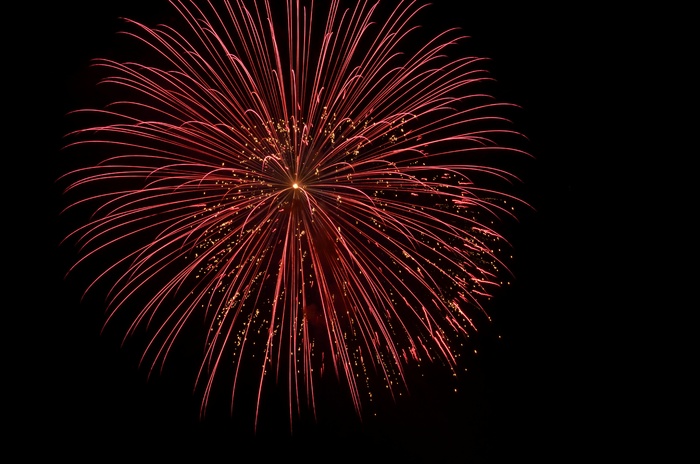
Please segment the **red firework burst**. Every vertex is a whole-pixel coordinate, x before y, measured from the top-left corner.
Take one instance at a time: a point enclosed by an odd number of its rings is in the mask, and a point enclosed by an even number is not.
[[[153,27],[127,20],[128,36],[143,45],[142,62],[97,59],[94,65],[105,71],[111,100],[104,108],[75,111],[89,123],[70,133],[67,147],[99,157],[92,165],[66,173],[67,192],[78,195],[68,207],[94,206],[91,218],[70,235],[82,249],[79,262],[112,259],[87,288],[108,282],[108,322],[125,311],[133,321],[126,336],[144,328],[150,335],[143,357],[154,367],[164,362],[183,333],[203,324],[204,353],[196,383],[202,390],[202,414],[221,375],[230,377],[234,393],[247,378],[255,378],[258,408],[267,378],[282,379],[288,388],[290,419],[304,403],[314,409],[318,378],[333,374],[345,385],[358,415],[377,385],[393,394],[406,387],[407,364],[438,361],[455,370],[460,352],[460,340],[476,330],[480,319],[488,319],[483,306],[507,269],[497,251],[505,242],[495,225],[522,201],[500,189],[516,178],[498,165],[504,155],[524,153],[504,140],[516,134],[502,114],[506,106],[478,90],[489,78],[478,57],[449,57],[449,51],[464,37],[450,29],[417,46],[418,27],[413,24],[424,6],[414,2],[399,3],[383,18],[375,6],[361,0],[345,10],[336,0],[319,10],[289,0],[284,11],[276,12],[269,1],[250,4],[237,0],[218,5],[173,1],[181,27]]]

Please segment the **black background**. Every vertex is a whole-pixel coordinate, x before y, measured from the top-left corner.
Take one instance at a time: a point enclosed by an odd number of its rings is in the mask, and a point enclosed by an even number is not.
[[[80,303],[80,286],[63,278],[74,252],[58,244],[68,227],[58,214],[64,203],[54,181],[66,169],[60,149],[65,128],[65,113],[86,103],[91,90],[84,88],[85,69],[90,59],[111,52],[122,15],[154,24],[171,14],[164,2],[122,1],[71,1],[12,16],[14,41],[23,43],[7,76],[22,90],[13,119],[19,122],[12,157],[18,164],[8,199],[23,220],[5,222],[20,235],[7,244],[19,260],[5,301],[21,321],[5,329],[13,340],[9,358],[18,363],[17,374],[9,377],[18,393],[9,396],[25,456],[86,457],[99,462],[115,456],[160,459],[189,456],[201,461],[214,457],[235,463],[284,459],[353,461],[385,458],[408,462],[571,462],[603,455],[623,457],[642,447],[632,425],[644,419],[651,407],[638,408],[639,389],[631,388],[627,377],[640,366],[630,359],[654,350],[625,344],[631,313],[640,308],[625,286],[630,244],[618,229],[633,213],[625,205],[635,195],[618,187],[619,176],[630,171],[629,132],[622,115],[629,82],[623,71],[638,55],[625,27],[631,16],[588,5],[580,10],[489,3],[437,1],[420,22],[437,29],[456,25],[472,37],[467,46],[475,54],[491,58],[490,71],[498,82],[498,97],[522,106],[515,118],[517,128],[529,137],[527,149],[535,158],[523,174],[526,200],[534,207],[512,231],[515,253],[513,285],[497,297],[492,313],[500,341],[484,340],[467,377],[460,380],[460,394],[447,396],[439,384],[419,383],[412,397],[384,407],[379,417],[360,420],[341,407],[302,423],[291,433],[283,409],[280,422],[270,421],[253,434],[251,422],[229,419],[224,412],[201,421],[189,382],[172,370],[146,381],[146,371],[137,367],[138,347],[120,347],[117,334],[99,335],[103,316],[95,305]]]

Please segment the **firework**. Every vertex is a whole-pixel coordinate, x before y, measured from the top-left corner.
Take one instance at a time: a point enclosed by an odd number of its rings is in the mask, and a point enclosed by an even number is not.
[[[516,178],[498,164],[522,151],[501,141],[517,134],[502,114],[507,106],[479,90],[489,79],[481,58],[449,56],[464,37],[449,29],[424,42],[416,19],[425,5],[403,1],[381,16],[377,5],[360,1],[345,9],[337,0],[321,7],[289,0],[280,12],[268,2],[248,3],[238,0],[218,5],[171,1],[178,14],[178,26],[150,26],[126,19],[126,36],[141,46],[140,62],[98,59],[93,64],[107,76],[101,81],[111,100],[106,107],[72,112],[84,126],[69,133],[67,147],[94,158],[89,165],[64,175],[70,209],[92,208],[90,218],[70,235],[82,252],[75,266],[107,262],[86,290],[106,289],[109,322],[126,313],[131,322],[125,334],[148,333],[142,361],[157,370],[186,332],[201,330],[202,359],[195,383],[202,393],[202,415],[218,383],[230,385],[232,401],[241,385],[254,382],[258,409],[268,381],[286,385],[290,419],[305,405],[313,411],[320,377],[333,376],[342,382],[359,416],[377,387],[393,395],[405,389],[408,364],[437,363],[456,370],[462,343],[488,316],[483,307],[507,270],[497,250],[507,245],[496,225],[522,202],[502,189]]]

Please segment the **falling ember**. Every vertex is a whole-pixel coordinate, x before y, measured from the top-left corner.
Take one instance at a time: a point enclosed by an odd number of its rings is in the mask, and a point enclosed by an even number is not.
[[[80,128],[68,134],[66,148],[94,158],[90,165],[63,175],[70,208],[93,206],[93,214],[67,238],[77,243],[81,254],[74,267],[96,263],[103,266],[86,291],[99,291],[107,283],[108,323],[125,314],[131,322],[125,334],[149,333],[142,360],[158,370],[189,331],[202,326],[202,343],[203,355],[195,383],[202,396],[202,415],[219,384],[231,387],[232,405],[245,385],[256,384],[256,409],[265,401],[264,386],[277,383],[286,387],[290,422],[304,405],[314,412],[321,376],[334,376],[343,385],[358,416],[379,389],[394,397],[408,390],[406,367],[432,362],[455,373],[464,340],[489,318],[484,305],[508,271],[499,252],[508,246],[498,225],[524,203],[507,190],[518,179],[504,168],[512,157],[529,156],[516,147],[520,137],[503,113],[514,105],[498,102],[482,89],[491,80],[478,57],[454,55],[463,36],[448,29],[416,48],[417,21],[426,6],[414,1],[400,2],[383,16],[375,3],[331,1],[322,6],[289,1],[278,13],[280,2],[232,0],[220,5],[173,0],[179,26],[150,26],[126,19],[126,37],[145,49],[140,62],[97,59],[93,64],[106,74],[101,85],[118,93],[105,108],[74,111]]]

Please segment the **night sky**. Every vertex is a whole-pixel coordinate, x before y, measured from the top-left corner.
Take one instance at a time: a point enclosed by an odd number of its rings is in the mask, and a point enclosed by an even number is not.
[[[600,358],[617,357],[606,349],[615,329],[604,321],[605,308],[622,298],[618,293],[605,297],[600,289],[615,279],[607,273],[592,275],[606,258],[598,237],[606,225],[592,219],[609,177],[596,173],[607,152],[590,137],[595,130],[589,115],[601,99],[599,67],[611,64],[598,50],[614,20],[591,11],[568,12],[482,2],[455,10],[450,1],[437,1],[424,21],[432,27],[459,26],[472,38],[468,43],[473,53],[493,59],[488,68],[497,81],[498,97],[523,107],[514,117],[516,128],[528,136],[527,150],[535,157],[519,171],[524,181],[523,196],[535,209],[520,216],[521,223],[508,232],[514,246],[512,285],[500,291],[489,309],[494,321],[475,342],[479,353],[470,360],[469,373],[459,380],[459,394],[447,393],[440,374],[417,381],[410,397],[381,405],[378,416],[360,419],[335,399],[332,386],[321,396],[318,421],[303,417],[291,434],[284,401],[272,392],[256,435],[249,419],[228,418],[226,410],[214,411],[205,421],[198,418],[199,398],[192,395],[192,371],[173,366],[147,380],[147,371],[138,367],[139,343],[120,346],[120,330],[99,334],[104,315],[95,298],[80,303],[81,281],[62,278],[75,255],[71,248],[58,243],[71,226],[58,214],[64,202],[54,181],[71,163],[60,150],[67,112],[90,102],[90,89],[83,88],[89,59],[111,52],[121,15],[153,23],[169,15],[143,6],[143,1],[124,0],[99,2],[73,1],[51,4],[35,25],[38,43],[25,53],[33,93],[22,114],[40,121],[24,139],[33,153],[18,155],[24,171],[36,175],[28,189],[41,185],[30,233],[39,234],[20,274],[28,318],[19,330],[22,374],[16,377],[20,404],[19,430],[32,439],[27,455],[43,454],[57,459],[148,456],[152,459],[170,458],[193,452],[202,461],[216,456],[227,462],[255,462],[267,457],[319,461],[388,458],[395,462],[571,462],[574,457],[596,457],[610,444],[619,443],[615,425],[624,413],[624,396],[614,384],[621,372]],[[619,395],[618,410],[602,405]]]

